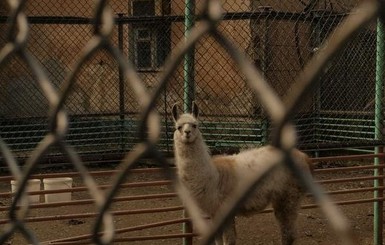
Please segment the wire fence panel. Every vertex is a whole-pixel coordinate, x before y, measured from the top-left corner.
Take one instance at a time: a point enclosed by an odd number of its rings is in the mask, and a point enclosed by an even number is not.
[[[195,100],[203,110],[203,130],[213,151],[230,151],[270,142],[279,149],[276,165],[284,159],[312,194],[344,244],[354,244],[346,220],[309,177],[296,167],[291,152],[296,143],[296,131],[290,122],[294,122],[297,128],[299,147],[314,149],[354,146],[376,146],[384,141],[380,138],[373,140],[375,127],[381,131],[381,126],[373,122],[382,115],[373,109],[381,104],[376,95],[376,20],[382,6],[380,1],[365,1],[355,10],[356,3],[305,1],[291,1],[279,4],[275,1],[201,1],[185,5],[178,1],[95,1],[30,1],[0,2],[0,42],[1,114],[1,148],[3,164],[20,184],[9,214],[10,224],[1,232],[0,243],[4,243],[15,231],[20,231],[31,244],[41,243],[22,221],[28,213],[28,204],[17,210],[16,205],[20,200],[27,202],[24,194],[28,178],[44,159],[60,156],[74,166],[82,176],[99,212],[93,231],[93,242],[97,244],[109,244],[114,238],[113,218],[108,211],[119,185],[142,158],[147,157],[153,159],[164,167],[165,171],[174,181],[176,190],[186,206],[197,229],[202,232],[204,245],[210,243],[252,188],[256,188],[272,169],[267,169],[241,186],[234,197],[224,205],[212,226],[208,227],[186,188],[178,182],[169,169],[169,164],[162,153],[172,151],[172,123],[167,116],[170,106],[177,101],[183,101],[186,112]],[[101,159],[118,156],[121,160],[119,173],[106,194],[99,191],[83,162],[87,157]],[[22,170],[17,162],[24,158],[25,165]]]
[[[244,77],[235,63],[212,36],[204,36],[199,40],[194,49],[177,67],[156,106],[162,117],[163,136],[159,145],[163,152],[172,153],[172,123],[167,116],[168,107],[179,100],[189,105],[192,100],[197,101],[205,113],[203,119],[203,129],[208,137],[208,143],[214,152],[231,152],[268,142],[271,130],[267,115],[254,93],[247,88]],[[294,79],[307,62],[318,52],[320,46],[358,2],[345,3],[338,1],[326,3],[317,2],[313,4],[297,1],[291,1],[277,4],[273,1],[236,1],[223,3],[223,19],[217,28],[246,54],[282,99],[287,95]],[[376,25],[374,21],[364,29],[344,48],[339,57],[330,64],[319,78],[319,86],[307,96],[295,116],[300,148],[314,150],[347,146],[372,146],[379,143],[374,141],[374,115],[376,60]],[[66,110],[70,116],[68,140],[84,158],[119,158],[139,140],[136,133],[140,109],[132,90],[125,83],[117,62],[107,51],[99,50],[84,64],[76,76],[77,81],[65,102]],[[156,87],[158,78],[163,71],[166,58],[185,36],[185,5],[176,1],[115,1],[111,6],[115,20],[110,40],[134,65],[149,92]],[[27,1],[24,10],[30,24],[27,48],[41,64],[55,89],[59,88],[82,48],[93,35],[92,3],[59,2],[47,0],[43,2]],[[9,61],[0,74],[2,81],[1,112],[2,137],[21,159],[25,159],[47,132],[46,124],[48,103],[22,59],[14,58]],[[1,31],[0,42],[4,45],[7,41],[7,18],[9,14],[8,6],[2,2]],[[191,6],[191,24],[201,24],[200,11],[203,5]],[[47,156],[54,160],[61,156],[59,152]]]
[[[224,17],[218,28],[244,51],[281,97],[285,97],[292,82],[308,60],[313,56],[327,37],[357,3],[319,3],[312,5],[294,1],[279,4],[269,1],[253,1],[249,3],[237,2],[224,3]],[[193,100],[197,101],[205,112],[204,131],[209,135],[208,142],[214,151],[229,152],[256,145],[265,144],[269,138],[270,127],[266,114],[254,95],[246,86],[243,76],[230,57],[209,35],[198,41],[190,58],[192,72],[182,64],[178,66],[157,105],[157,110],[163,115],[162,124],[165,134],[159,145],[164,152],[171,152],[172,147],[170,122],[166,115],[171,103],[185,99],[186,104]],[[317,149],[346,145],[368,146],[373,143],[376,32],[373,23],[356,36],[337,59],[320,78],[320,85],[304,102],[296,116],[300,148]],[[66,101],[66,110],[71,115],[68,139],[83,156],[119,157],[137,142],[136,128],[139,110],[132,91],[125,85],[117,63],[107,52],[100,50],[82,67],[70,96]],[[111,41],[135,66],[149,91],[157,85],[157,78],[163,69],[166,58],[184,36],[184,4],[171,1],[115,1],[111,6],[115,19]],[[62,82],[81,49],[93,35],[91,3],[75,3],[71,1],[64,4],[48,0],[44,3],[26,2],[25,11],[30,21],[28,48],[40,62],[55,88],[59,88]],[[21,157],[26,157],[46,133],[44,126],[47,103],[22,60],[15,58],[10,61],[1,74],[3,82],[2,111],[2,136],[13,150]],[[1,40],[5,42],[7,7],[3,4],[3,36]],[[192,92],[188,92],[184,83],[189,76],[192,83]],[[198,3],[191,12],[198,13],[202,6]],[[193,21],[200,22],[199,15],[193,15]]]

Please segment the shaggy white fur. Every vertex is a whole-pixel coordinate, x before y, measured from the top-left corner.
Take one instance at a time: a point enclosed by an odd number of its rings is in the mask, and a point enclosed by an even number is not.
[[[179,178],[191,192],[199,207],[209,217],[213,218],[221,205],[230,197],[242,179],[246,176],[260,172],[268,164],[273,164],[272,159],[278,154],[278,150],[271,146],[267,146],[248,150],[235,155],[227,156],[218,156],[212,157],[199,129],[198,114],[198,107],[193,103],[193,114],[182,114],[179,118],[176,104],[172,110],[176,129],[174,133],[174,146],[175,160]],[[245,215],[261,211],[271,203],[280,226],[282,237],[282,244],[287,245],[293,244],[295,237],[295,222],[303,191],[297,180],[289,170],[283,166],[275,169],[261,185],[239,208],[239,214]],[[216,240],[216,244],[236,244],[235,223],[233,219],[231,224]],[[306,154],[294,149],[293,156],[305,171],[310,171],[310,162]]]

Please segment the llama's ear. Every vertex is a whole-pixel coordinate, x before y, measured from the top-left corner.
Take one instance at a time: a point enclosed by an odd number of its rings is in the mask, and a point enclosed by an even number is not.
[[[178,107],[177,103],[175,103],[172,108],[172,112],[173,120],[176,122],[178,118]]]
[[[199,109],[194,100],[192,103],[192,115],[196,118],[198,118],[199,114]]]

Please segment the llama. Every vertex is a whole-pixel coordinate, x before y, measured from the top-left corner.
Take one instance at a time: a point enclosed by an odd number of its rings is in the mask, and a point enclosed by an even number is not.
[[[198,116],[198,108],[193,102],[192,114],[183,114],[178,117],[178,110],[175,104],[172,109],[172,113],[176,128],[174,134],[174,145],[175,161],[179,179],[189,190],[202,212],[210,218],[214,218],[220,206],[232,193],[243,176],[251,171],[258,172],[263,164],[268,164],[270,159],[278,152],[273,146],[266,146],[254,149],[247,150],[235,155],[216,156],[212,157],[199,129]],[[268,177],[239,208],[238,214],[245,215],[256,213],[264,209],[271,203],[280,228],[282,244],[291,245],[295,239],[295,223],[301,199],[305,192],[289,169],[284,166],[276,167]],[[234,217],[222,234],[216,237],[216,244],[236,244],[235,222]],[[293,154],[302,169],[310,172],[310,162],[306,154],[294,149]]]

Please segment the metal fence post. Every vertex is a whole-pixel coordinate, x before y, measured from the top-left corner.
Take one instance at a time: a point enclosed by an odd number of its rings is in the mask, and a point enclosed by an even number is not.
[[[266,18],[263,22],[263,39],[262,43],[263,55],[261,62],[261,70],[264,77],[267,78],[267,72],[269,65],[270,60],[269,59],[269,52],[270,30],[270,23],[269,19]],[[268,134],[269,128],[269,123],[268,116],[264,109],[262,109],[261,136],[261,144],[265,146],[268,142],[269,132]],[[270,12],[271,8],[267,7],[262,10],[265,11]]]
[[[120,138],[121,151],[124,152],[125,150],[125,140],[124,136],[125,128],[125,96],[124,89],[125,91],[124,81],[124,77],[123,72],[120,66],[119,67],[119,116],[121,129]],[[123,15],[124,14],[120,13],[118,15],[118,46],[119,50],[123,53],[123,25],[122,21]]]
[[[192,108],[192,103],[195,99],[195,92],[194,69],[195,71],[194,63],[195,61],[194,56],[195,50],[193,46],[184,56],[184,85],[183,89],[184,93],[184,112],[191,112]],[[185,25],[184,36],[186,40],[189,35],[190,31],[194,25],[195,5],[195,0],[185,0],[185,19],[184,23]],[[192,225],[189,221],[188,223],[183,223],[183,232],[186,233],[192,232]],[[192,237],[188,237],[183,239],[183,245],[192,245]],[[183,216],[188,217],[187,211],[184,211]]]
[[[378,20],[377,27],[377,39],[376,43],[377,47],[376,58],[376,70],[375,103],[375,140],[383,140],[383,134],[382,136],[383,126],[383,106],[382,102],[383,96],[383,86],[384,58],[384,27],[382,22]],[[382,239],[383,217],[383,201],[378,201],[374,203],[374,245],[378,245],[382,244],[383,238]],[[374,182],[374,187],[378,188],[379,186],[383,186],[384,182],[381,180],[376,179]],[[374,193],[374,198],[378,198],[383,197],[383,191],[376,190]],[[374,165],[379,165],[381,160],[383,163],[383,158],[376,157]],[[383,147],[375,147],[375,153],[383,153]],[[381,169],[375,169],[374,174],[375,176],[379,176],[383,170]]]
[[[192,102],[195,98],[195,92],[194,69],[194,65],[195,61],[194,56],[195,49],[191,48],[184,56],[184,112],[190,112],[191,110]],[[184,21],[185,27],[184,34],[185,38],[188,38],[189,33],[191,29],[194,25],[195,7],[195,0],[186,0],[185,3],[185,23]]]

